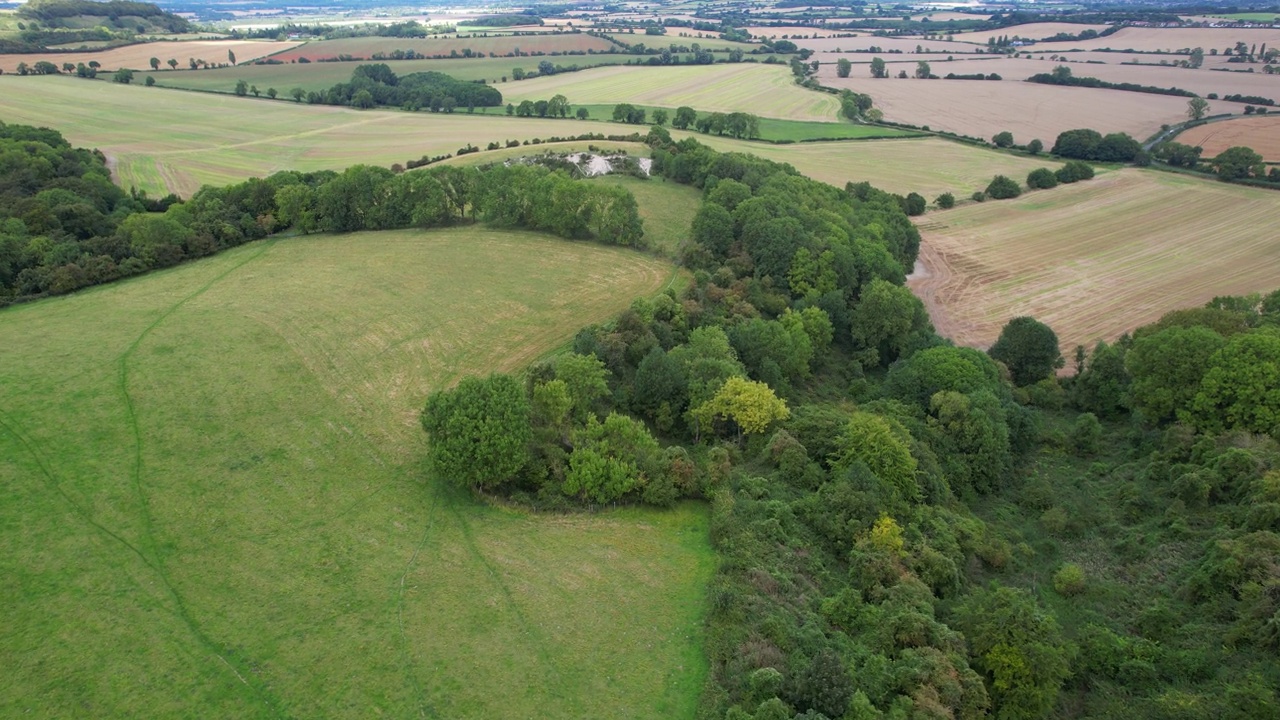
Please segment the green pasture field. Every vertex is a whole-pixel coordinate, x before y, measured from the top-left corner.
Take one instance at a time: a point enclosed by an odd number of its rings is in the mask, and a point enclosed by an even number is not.
[[[834,95],[808,90],[795,85],[790,69],[783,65],[767,65],[751,63],[694,66],[636,67],[609,67],[532,79],[501,88],[506,102],[547,99],[556,94],[564,94],[572,104],[593,105],[612,105],[624,102],[642,106],[676,107],[686,105],[701,111],[743,111],[770,118],[809,121],[834,121],[839,110],[839,99]]]
[[[674,131],[672,136],[689,136],[719,150],[751,153],[774,161],[790,163],[804,175],[842,188],[848,182],[868,181],[877,188],[900,194],[918,192],[931,202],[939,194],[950,192],[962,199],[985,187],[996,174],[1003,174],[1022,182],[1030,171],[1040,167],[1058,168],[1062,163],[1049,157],[1024,157],[937,138],[888,139],[862,142],[817,142],[786,145],[771,145],[700,134]]]
[[[1211,14],[1210,17],[1229,19],[1231,20],[1261,22],[1280,22],[1280,14],[1272,12],[1247,12],[1243,13],[1217,14]]]
[[[625,175],[608,175],[595,178],[590,182],[618,185],[628,190],[635,196],[645,228],[645,238],[652,250],[674,258],[689,238],[693,220],[702,203],[702,193],[695,188],[658,178],[643,179]]]
[[[233,92],[237,81],[242,79],[264,92],[271,86],[286,98],[292,88],[299,87],[307,91],[324,91],[336,84],[350,81],[355,68],[370,61],[360,62],[290,63],[280,64],[246,65],[205,70],[162,70],[137,74],[136,82],[145,82],[145,75],[154,76],[158,86],[228,93]],[[514,67],[533,72],[541,60],[545,59],[561,65],[605,65],[624,64],[637,58],[633,55],[611,54],[598,54],[586,56],[569,56],[521,58],[471,58],[385,61],[392,71],[401,76],[416,72],[432,71],[444,73],[459,80],[474,81],[483,80],[505,93],[512,86],[510,78]],[[508,83],[501,82],[504,77],[508,78]]]
[[[453,153],[469,143],[482,148],[492,141],[570,136],[588,133],[629,134],[643,128],[619,124],[568,120],[510,118],[503,115],[469,116],[465,111],[452,114],[413,113],[385,110],[367,111],[205,93],[194,93],[64,77],[20,77],[0,75],[0,120],[50,126],[64,133],[73,144],[101,148],[109,157],[120,185],[135,186],[153,195],[174,191],[187,196],[204,184],[220,185],[283,170],[340,170],[358,163],[388,166],[421,157]]]
[[[620,48],[609,41],[583,33],[541,33],[527,36],[495,35],[487,37],[470,36],[421,38],[358,37],[313,41],[277,54],[275,58],[285,62],[302,57],[312,61],[342,55],[368,58],[379,52],[389,54],[396,50],[413,50],[429,57],[433,55],[449,55],[455,51],[460,54],[467,48],[476,53],[506,55],[518,49],[523,53],[545,53],[548,57],[510,58],[532,61],[534,67],[540,59],[555,59],[549,54],[593,50],[597,53],[606,53]]]
[[[690,718],[708,670],[701,641],[706,588],[714,566],[705,507],[690,503],[666,512],[636,508],[551,517],[477,502],[429,477],[418,413],[428,393],[469,374],[516,370],[566,342],[584,324],[605,320],[672,279],[669,263],[639,253],[518,232],[467,228],[284,238],[260,242],[166,271],[0,312],[0,584],[6,622],[0,623],[0,717],[214,717],[553,717]]]

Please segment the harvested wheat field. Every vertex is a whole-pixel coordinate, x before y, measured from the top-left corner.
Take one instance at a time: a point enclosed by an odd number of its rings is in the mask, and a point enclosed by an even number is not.
[[[1175,51],[1202,46],[1206,53],[1216,47],[1220,53],[1225,49],[1234,47],[1236,42],[1254,43],[1275,46],[1280,43],[1280,28],[1168,28],[1126,27],[1109,36],[1087,40],[1049,43],[1033,46],[1032,51],[1037,52],[1042,49],[1058,51],[1076,49],[1090,50],[1108,48],[1120,50],[1131,49],[1142,51]]]
[[[929,40],[918,38],[889,38],[863,33],[855,37],[828,37],[813,39],[803,39],[794,41],[799,47],[812,49],[816,52],[857,51],[868,51],[872,47],[880,48],[879,53],[887,53],[892,50],[904,53],[914,53],[919,46],[923,52],[954,53],[974,53],[980,50],[985,51],[985,47],[963,42],[948,42],[944,40]],[[891,55],[885,54],[887,60]]]
[[[1174,141],[1203,148],[1202,157],[1211,158],[1232,147],[1241,146],[1249,147],[1262,155],[1266,162],[1280,162],[1280,114],[1265,114],[1245,117],[1228,121],[1212,123],[1189,129],[1176,137]]]
[[[917,219],[923,238],[920,260],[909,285],[926,304],[939,333],[967,346],[986,347],[996,339],[1003,325],[1014,316],[1031,315],[1053,327],[1064,349],[1113,339],[1176,308],[1200,305],[1217,295],[1233,295],[1280,288],[1280,243],[1276,240],[1280,214],[1280,194],[1155,171],[1126,169],[1073,185],[1025,194],[1018,199],[969,205],[947,212],[930,213]]]
[[[1067,66],[1075,77],[1095,77],[1107,82],[1146,85],[1164,88],[1176,87],[1203,96],[1213,93],[1223,96],[1236,94],[1261,96],[1280,101],[1280,78],[1262,73],[1223,72],[1154,65],[1118,64],[1123,55],[1117,55],[1117,62],[1110,64],[1089,63],[1076,61],[1075,53],[1065,55],[1067,62],[1046,59],[1006,58],[979,61],[966,59],[948,63],[931,65],[933,73],[942,77],[949,72],[960,74],[980,72],[1001,74],[1005,82],[1024,80],[1035,74],[1052,72],[1055,67]],[[1243,105],[1228,105],[1222,109],[1239,113]]]
[[[1058,134],[1068,129],[1091,128],[1104,133],[1125,132],[1141,140],[1159,131],[1162,124],[1173,124],[1186,119],[1187,98],[1112,90],[1041,85],[1010,79],[998,81],[924,80],[856,76],[845,79],[837,78],[835,66],[823,66],[818,74],[822,84],[869,94],[888,120],[987,139],[1004,130],[1012,132],[1019,144],[1037,137],[1050,147]],[[951,66],[974,68],[970,72],[991,72],[988,62],[967,64],[957,62],[933,69],[936,75],[952,71]],[[1233,103],[1210,102],[1212,113],[1240,107]]]
[[[1086,24],[1044,22],[1046,23],[1031,23],[992,30],[969,32],[955,35],[953,39],[959,42],[969,42],[985,46],[990,38],[997,38],[1005,36],[1012,38],[1016,37],[1024,39],[1040,40],[1064,33],[1073,35],[1077,35],[1086,30],[1091,29],[1097,32],[1101,32],[1110,26],[1103,24]]]
[[[228,63],[228,50],[234,53],[237,61],[242,63],[290,49],[300,44],[295,42],[222,40],[198,40],[194,41],[144,43],[95,52],[0,54],[0,69],[7,73],[15,72],[19,63],[31,65],[39,61],[50,61],[60,66],[68,62],[75,64],[96,61],[101,64],[101,70],[114,70],[122,68],[141,70],[150,68],[150,58],[155,57],[166,67],[169,59],[177,60],[179,69],[188,69],[190,59],[203,60],[211,64]]]

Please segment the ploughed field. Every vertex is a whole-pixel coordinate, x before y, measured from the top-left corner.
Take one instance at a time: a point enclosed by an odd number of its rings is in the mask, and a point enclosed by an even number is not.
[[[517,369],[566,342],[581,325],[604,320],[669,283],[670,265],[638,253],[520,233],[469,228],[282,238],[251,244],[167,271],[0,312],[0,571],[6,621],[0,625],[0,716],[189,717],[195,708],[211,717],[590,717],[657,718],[690,716],[707,669],[700,638],[705,589],[713,566],[704,508],[689,504],[670,511],[629,510],[546,517],[476,502],[433,481],[423,466],[426,439],[417,418],[427,394],[466,375]]]
[[[1075,345],[1113,339],[1176,308],[1198,306],[1219,295],[1241,295],[1280,287],[1280,243],[1276,242],[1277,196],[1275,192],[1155,171],[1124,169],[1052,190],[1029,192],[1014,200],[992,201],[927,214],[916,219],[922,234],[921,258],[910,286],[925,302],[939,333],[967,346],[989,347],[1009,319],[1028,314],[1052,326],[1068,354]]]

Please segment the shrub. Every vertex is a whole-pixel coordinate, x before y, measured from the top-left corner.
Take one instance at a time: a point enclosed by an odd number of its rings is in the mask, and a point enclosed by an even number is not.
[[[1057,186],[1059,181],[1053,170],[1046,168],[1039,168],[1028,174],[1026,183],[1029,188],[1034,189],[1049,189]]]
[[[985,194],[994,200],[1017,198],[1021,193],[1021,189],[1017,183],[1006,176],[1000,175],[996,175],[986,189]]]
[[[986,194],[982,191],[976,191],[972,194],[971,199],[976,202],[984,202],[986,199]]]
[[[1086,587],[1086,580],[1084,570],[1078,565],[1069,563],[1062,566],[1053,576],[1053,584],[1056,591],[1060,594],[1066,596],[1076,595],[1084,591]]]
[[[1003,131],[993,136],[993,143],[1000,148],[1005,148],[1012,147],[1014,143],[1014,137],[1012,133],[1008,131]]]
[[[907,195],[903,203],[904,212],[909,216],[918,216],[924,214],[927,204],[925,198],[918,193],[912,192]]]
[[[1077,419],[1073,425],[1070,438],[1072,449],[1078,456],[1090,456],[1099,452],[1102,436],[1102,427],[1097,417],[1092,413],[1082,413]]]
[[[944,193],[936,198],[935,202],[938,207],[942,209],[949,209],[955,206],[955,198],[953,194],[948,192],[949,193]]]
[[[1056,171],[1055,175],[1058,181],[1065,184],[1073,183],[1078,181],[1092,179],[1094,176],[1094,171],[1091,165],[1082,161],[1070,161]]]

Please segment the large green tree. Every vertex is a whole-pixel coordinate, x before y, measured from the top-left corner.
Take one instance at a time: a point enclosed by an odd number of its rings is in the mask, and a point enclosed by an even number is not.
[[[1270,329],[1235,335],[1226,345],[1212,356],[1192,405],[1193,422],[1203,430],[1241,429],[1258,433],[1269,433],[1280,439],[1280,335]]]
[[[1059,349],[1058,338],[1050,327],[1030,317],[1023,316],[1012,319],[1004,327],[998,339],[989,351],[991,357],[1003,363],[1009,368],[1013,380],[1018,386],[1028,385],[1049,377],[1055,369],[1063,367],[1064,361]]]
[[[1134,408],[1142,411],[1149,420],[1160,422],[1174,419],[1176,415],[1186,413],[1199,390],[1210,359],[1226,342],[1222,335],[1204,327],[1171,327],[1155,333],[1143,335],[1137,338],[1125,358],[1125,365],[1133,379],[1131,387],[1131,403]]]
[[[422,424],[430,439],[429,457],[437,477],[458,486],[485,489],[497,488],[511,480],[527,463],[531,438],[531,410],[523,386],[512,376],[495,374],[485,378],[464,378],[455,389],[437,391],[430,396],[421,417]]]

